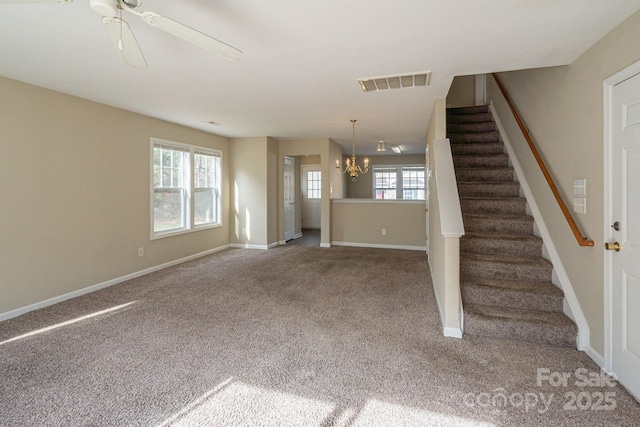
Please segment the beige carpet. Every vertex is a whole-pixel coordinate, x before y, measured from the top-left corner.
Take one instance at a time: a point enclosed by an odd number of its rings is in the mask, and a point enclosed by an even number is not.
[[[584,353],[565,348],[499,340],[453,339],[443,338],[425,255],[419,252],[336,247],[328,249],[286,246],[267,251],[231,250],[177,266],[0,323],[0,426],[124,426],[208,425],[213,426],[387,426],[640,425],[640,405],[620,386],[579,385],[579,375],[593,373],[595,379],[599,369]],[[537,382],[538,368],[553,380]],[[566,385],[554,381],[568,375]]]

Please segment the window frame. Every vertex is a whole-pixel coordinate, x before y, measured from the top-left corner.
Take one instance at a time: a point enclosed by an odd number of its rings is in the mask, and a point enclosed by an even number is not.
[[[426,167],[421,165],[413,166],[415,165],[403,165],[400,169],[399,173],[402,177],[402,200],[426,200],[426,171]],[[422,175],[423,185],[422,187],[416,186],[407,186],[405,180],[405,171],[421,171]],[[407,190],[419,192],[421,191],[424,193],[425,197],[421,198],[418,197],[414,198],[405,198],[405,192]],[[419,182],[419,177],[410,177],[409,182]]]
[[[376,200],[399,200],[398,195],[403,193],[398,191],[398,184],[402,184],[398,179],[398,168],[395,166],[385,166],[379,165],[373,167],[372,178],[373,176],[372,198]],[[388,186],[379,187],[376,185],[378,180],[376,174],[389,174]],[[392,193],[395,192],[395,198],[387,198],[377,199],[377,191],[379,190]],[[393,180],[391,175],[395,174],[395,180]]]
[[[391,165],[376,165],[372,166],[372,176],[371,181],[372,195],[372,199],[377,200],[426,200],[426,166],[422,164],[393,164]],[[425,194],[425,198],[409,199],[404,199],[404,183],[403,170],[408,168],[422,168],[425,175],[424,190]],[[376,199],[376,192],[377,189],[376,184],[376,172],[388,172],[395,169],[396,173],[396,188],[395,186],[396,195],[395,199]],[[416,189],[412,187],[408,189]]]
[[[223,195],[223,154],[221,150],[152,137],[150,143],[150,236],[152,240],[220,227],[223,225],[222,203]],[[184,190],[184,202],[183,223],[182,227],[164,231],[156,231],[154,206],[155,192],[155,165],[154,152],[157,146],[184,152],[184,163],[182,174],[183,183],[182,187],[175,187]],[[214,156],[214,169],[217,168],[217,174],[214,178],[215,184],[218,184],[218,188],[214,188],[215,193],[214,198],[217,217],[214,221],[196,225],[195,212],[196,187],[195,170],[195,155]]]
[[[307,197],[308,200],[322,200],[322,170],[306,170]],[[310,174],[319,175],[319,179],[315,179],[315,176],[310,179]],[[313,187],[315,188],[310,188],[310,186]],[[313,196],[310,195],[313,194]]]

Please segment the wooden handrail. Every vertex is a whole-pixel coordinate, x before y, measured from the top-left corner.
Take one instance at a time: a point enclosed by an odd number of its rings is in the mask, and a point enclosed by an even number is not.
[[[550,173],[536,147],[528,131],[500,79],[496,73],[491,73],[509,106],[538,164],[549,186],[573,233],[580,246],[594,246],[594,241],[584,237],[579,228],[566,204],[562,198],[556,186]]]

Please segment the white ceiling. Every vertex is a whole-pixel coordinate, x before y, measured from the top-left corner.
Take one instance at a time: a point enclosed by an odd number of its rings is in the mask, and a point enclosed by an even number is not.
[[[453,76],[568,64],[640,7],[640,0],[392,0],[270,0],[145,0],[140,10],[151,10],[172,18],[244,50],[244,58],[233,63],[149,26],[133,14],[124,16],[135,34],[148,63],[148,69],[131,69],[119,63],[99,16],[89,6],[88,0],[76,0],[71,4],[7,4],[0,0],[0,75],[227,137],[271,136],[279,139],[330,137],[350,152],[352,119],[356,119],[356,152],[374,155],[377,141],[406,146],[407,152],[420,153],[424,150],[426,129],[434,99],[446,96]],[[430,87],[363,93],[357,78],[414,72],[432,70]],[[221,123],[214,127],[209,121]]]

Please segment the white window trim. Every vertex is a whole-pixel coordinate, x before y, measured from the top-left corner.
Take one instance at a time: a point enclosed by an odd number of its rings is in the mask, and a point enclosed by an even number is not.
[[[302,179],[306,179],[307,187],[306,186],[307,192],[307,200],[322,200],[322,173],[320,169],[316,170],[309,168],[305,171],[307,176]],[[320,179],[318,180],[313,179],[309,179],[309,173],[320,173]],[[319,182],[319,188],[310,189],[308,184],[312,182]],[[308,195],[312,192],[320,194],[318,197],[312,197]],[[314,165],[309,165],[312,166]]]
[[[223,168],[223,154],[221,150],[177,142],[160,138],[150,137],[150,199],[149,203],[150,207],[150,239],[153,240],[190,233],[203,230],[222,227],[223,225],[223,207],[220,205],[220,217],[217,223],[194,225],[194,184],[193,174],[194,152],[209,154],[220,158],[220,191],[219,202],[222,206]],[[185,228],[173,231],[159,232],[155,232],[154,227],[154,150],[155,144],[165,145],[169,147],[173,146],[188,151],[190,159],[187,166],[187,173],[189,182],[187,187],[188,196],[187,215]]]
[[[424,199],[403,199],[403,192],[404,186],[402,172],[402,168],[408,168],[415,167],[424,168],[425,172],[425,194],[426,192],[426,173],[427,169],[424,164],[393,164],[389,165],[376,165],[372,166],[371,181],[372,194],[372,198],[376,200],[381,200],[375,198],[375,193],[376,189],[375,184],[375,175],[376,169],[396,169],[396,199],[388,199],[391,200],[426,200]]]

